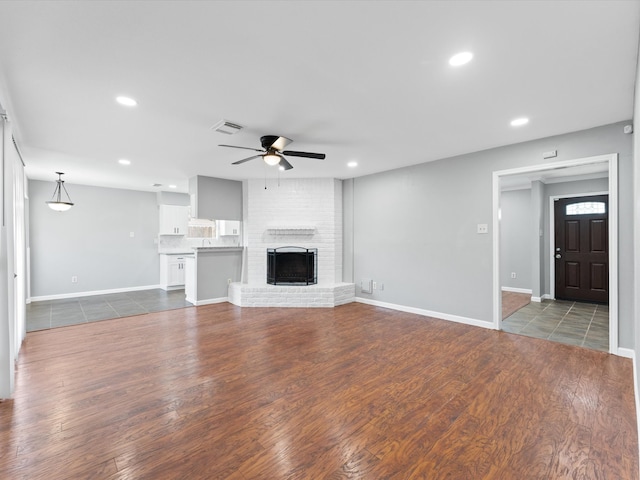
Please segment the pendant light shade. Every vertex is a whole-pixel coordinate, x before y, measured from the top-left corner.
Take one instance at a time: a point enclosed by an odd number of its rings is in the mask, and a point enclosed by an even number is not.
[[[51,200],[46,202],[49,207],[53,210],[62,212],[70,209],[74,205],[71,201],[70,197],[64,185],[64,181],[60,178],[64,173],[60,172],[56,172],[59,177],[56,182],[56,186]],[[63,197],[62,194],[63,190],[66,196],[66,201]]]

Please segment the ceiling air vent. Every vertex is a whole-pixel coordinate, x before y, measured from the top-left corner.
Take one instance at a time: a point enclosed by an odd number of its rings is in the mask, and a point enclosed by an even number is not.
[[[242,126],[229,121],[223,119],[218,122],[211,127],[215,131],[226,134],[234,134],[238,132],[243,128]]]

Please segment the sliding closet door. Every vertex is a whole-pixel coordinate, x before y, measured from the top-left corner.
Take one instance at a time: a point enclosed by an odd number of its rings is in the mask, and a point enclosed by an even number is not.
[[[13,264],[9,269],[9,263],[13,241],[9,232],[12,221],[12,191],[13,179],[12,170],[8,161],[6,152],[11,143],[7,144],[7,139],[11,137],[6,120],[0,116],[0,125],[2,132],[0,139],[0,268],[0,398],[9,398],[13,395],[15,367],[15,341],[14,330],[15,326],[13,314],[14,293],[13,282]]]

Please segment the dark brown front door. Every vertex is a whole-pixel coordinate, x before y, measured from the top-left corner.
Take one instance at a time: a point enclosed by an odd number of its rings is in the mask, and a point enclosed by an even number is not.
[[[562,199],[555,201],[555,297],[559,299],[607,303],[608,297],[608,195],[593,196]]]

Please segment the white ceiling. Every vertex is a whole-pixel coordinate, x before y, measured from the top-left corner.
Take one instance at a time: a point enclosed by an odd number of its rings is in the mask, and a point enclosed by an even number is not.
[[[631,119],[640,21],[640,1],[408,1],[282,1],[149,2],[145,1],[0,2],[0,102],[8,111],[30,178],[55,181],[54,171],[64,171],[66,182],[154,191],[153,183],[178,185],[177,191],[188,191],[188,178],[196,174],[235,179],[277,177],[278,172],[258,159],[235,167],[229,164],[252,153],[216,146],[221,143],[259,148],[259,137],[265,134],[283,135],[295,140],[287,149],[327,153],[326,161],[288,157],[295,169],[281,173],[281,177],[352,177],[616,122]],[[247,127],[233,137],[212,131],[210,127],[223,118]],[[450,56],[465,49],[474,52],[473,61],[456,69],[447,64]],[[133,96],[140,104],[134,108],[121,107],[113,99],[118,95]],[[530,124],[515,129],[508,122],[519,116],[529,116]],[[132,161],[127,168],[116,163],[122,157]],[[345,165],[354,159],[359,165],[353,170]]]

